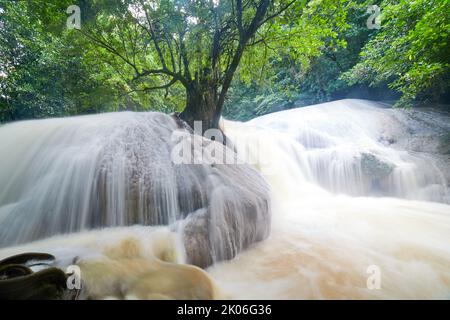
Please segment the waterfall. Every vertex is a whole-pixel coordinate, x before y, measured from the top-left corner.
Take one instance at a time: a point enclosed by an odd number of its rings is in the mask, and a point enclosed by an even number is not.
[[[178,126],[175,118],[161,113],[138,113],[124,112],[56,119],[26,121],[8,124],[0,127],[0,179],[2,186],[0,190],[0,247],[28,242],[52,236],[100,228],[137,225],[169,225],[183,234],[187,261],[202,267],[208,266],[215,261],[232,258],[241,250],[256,241],[264,239],[269,234],[270,218],[269,190],[266,183],[256,171],[246,164],[222,164],[206,153],[195,163],[175,163],[170,156],[178,145],[189,144],[192,136],[203,152],[210,145],[223,145],[193,135]],[[240,185],[234,182],[239,179]]]
[[[248,125],[254,128],[256,139],[264,140],[261,145],[271,141],[278,149],[276,153],[284,153],[283,158],[293,159],[300,172],[301,177],[296,178],[319,186],[334,193],[340,193],[355,196],[387,196],[410,199],[450,203],[449,179],[443,174],[450,169],[448,162],[441,164],[435,154],[417,148],[411,148],[411,144],[430,143],[430,138],[439,141],[439,134],[444,135],[450,131],[450,119],[436,113],[434,123],[412,121],[406,111],[387,108],[375,103],[361,100],[342,100],[329,103],[270,114],[250,121]],[[427,119],[428,114],[419,111],[417,116]],[[243,134],[235,139],[241,142]],[[227,134],[233,137],[233,130]],[[259,144],[252,141],[245,144]],[[272,166],[279,169],[284,166]]]
[[[14,123],[0,127],[0,247],[0,258],[23,251],[45,251],[54,254],[60,267],[64,267],[76,260],[80,264],[92,297],[124,297],[153,298],[162,296],[155,278],[173,279],[168,286],[161,289],[167,297],[188,298],[194,296],[187,288],[199,287],[197,298],[229,297],[234,298],[448,298],[450,294],[450,233],[449,158],[441,149],[440,140],[450,132],[449,117],[433,111],[411,111],[395,109],[373,102],[361,100],[342,100],[263,116],[244,123],[223,121],[224,131],[234,150],[224,150],[246,162],[242,164],[174,164],[169,159],[176,142],[171,133],[178,131],[203,145],[211,142],[179,129],[173,118],[157,113],[121,113]],[[379,272],[380,285],[374,289],[369,284],[373,270]],[[185,262],[205,267],[208,274],[189,268]]]
[[[444,176],[449,163],[442,161],[430,144],[423,152],[416,147],[429,136],[436,140],[449,129],[448,117],[437,114],[431,126],[428,113],[418,114],[427,121],[412,121],[409,111],[390,109],[376,103],[360,100],[343,100],[271,114],[244,123],[230,122],[225,123],[225,132],[240,153],[261,172],[272,187],[273,214],[271,235],[267,240],[240,254],[238,260],[220,263],[209,268],[209,272],[222,288],[238,299],[283,299],[298,298],[315,299],[432,298],[448,298],[450,294],[450,207],[448,203],[448,181]],[[373,269],[380,272],[380,288],[374,288],[369,285]],[[365,169],[364,157],[368,157],[375,165]],[[415,150],[407,150],[413,145]]]

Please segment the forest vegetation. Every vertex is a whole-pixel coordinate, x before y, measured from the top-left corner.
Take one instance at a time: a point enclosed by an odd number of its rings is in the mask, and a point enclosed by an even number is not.
[[[112,1],[104,0],[36,0],[22,1],[0,0],[0,122],[24,119],[54,117],[124,110],[178,112],[190,123],[194,118],[210,121],[205,127],[215,127],[221,114],[230,119],[244,120],[275,111],[349,97],[389,101],[400,107],[429,103],[447,103],[449,99],[449,62],[448,42],[450,31],[449,0],[384,0],[380,1],[342,0],[263,0],[259,1],[203,0],[192,1],[158,0],[151,1],[133,0]],[[371,15],[367,8],[372,5],[379,5],[381,28],[368,29],[367,22]],[[72,14],[66,9],[75,3],[80,9],[80,28],[67,28],[67,20]]]

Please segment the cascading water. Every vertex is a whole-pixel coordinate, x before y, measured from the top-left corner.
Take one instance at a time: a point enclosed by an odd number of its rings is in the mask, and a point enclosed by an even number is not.
[[[412,123],[405,111],[384,108],[379,104],[358,100],[343,100],[343,101],[330,103],[271,114],[252,120],[247,124],[264,129],[265,135],[275,135],[268,141],[278,140],[273,144],[280,145],[278,141],[284,140],[283,147],[288,156],[297,160],[304,179],[335,193],[343,193],[356,196],[369,195],[391,196],[403,198],[450,203],[448,183],[443,173],[450,165],[439,163],[434,155],[415,148],[407,147],[412,143],[418,144],[421,139],[429,144],[429,135],[439,142],[439,134],[444,135],[450,131],[450,124],[436,114],[434,123]],[[430,116],[419,112],[419,117]],[[427,126],[432,126],[432,130],[427,130]]]
[[[428,145],[425,153],[419,150],[407,151],[407,148],[432,135],[434,141],[449,133],[450,123],[447,117],[435,113],[435,122],[428,126],[426,121],[412,122],[407,111],[386,109],[380,104],[359,100],[343,100],[335,102],[266,115],[244,124],[227,122],[224,130],[240,154],[257,167],[271,185],[274,205],[271,236],[266,241],[239,255],[236,260],[221,263],[210,268],[209,272],[227,292],[238,298],[269,298],[273,299],[308,298],[450,298],[450,205],[440,203],[400,199],[392,197],[448,202],[448,181],[444,176],[449,164],[434,153],[435,149]],[[371,276],[375,269],[380,275],[379,289],[370,285]]]
[[[0,127],[0,180],[5,187],[0,191],[0,237],[2,246],[28,241],[57,233],[77,232],[0,250],[0,258],[25,250],[46,251],[58,256],[57,265],[64,267],[77,257],[92,297],[189,298],[221,298],[224,291],[232,298],[447,298],[450,294],[450,213],[448,183],[448,156],[438,153],[440,137],[448,136],[450,128],[448,117],[442,115],[389,109],[375,103],[359,100],[343,100],[335,102],[271,114],[243,123],[224,121],[225,132],[238,154],[261,173],[271,187],[272,226],[269,238],[242,251],[245,247],[267,236],[268,193],[264,180],[246,165],[184,165],[179,172],[167,160],[175,142],[168,138],[176,126],[172,118],[158,114],[112,114],[64,119],[26,122]],[[197,270],[181,264],[186,261],[183,255],[208,255],[220,255],[212,261],[231,258],[240,251],[236,259],[217,263],[206,269],[214,281]],[[168,227],[149,227],[137,226],[78,232],[92,227],[173,222],[185,219]],[[380,271],[380,288],[370,289],[367,284],[373,269]],[[182,279],[164,286],[155,279]]]
[[[83,231],[95,228],[134,225],[171,225],[173,230],[182,228],[188,262],[204,267],[216,261],[231,258],[248,245],[264,238],[268,235],[270,223],[268,186],[257,172],[246,164],[231,165],[214,163],[214,154],[192,154],[192,159],[186,163],[176,163],[172,158],[172,153],[178,146],[191,145],[191,140],[200,145],[200,151],[207,150],[208,145],[223,145],[191,134],[182,128],[178,128],[175,118],[159,113],[112,113],[107,114],[59,119],[28,121],[9,124],[0,127],[0,179],[2,186],[0,193],[0,247],[27,242],[55,235]],[[239,185],[234,184],[237,179],[242,180]]]

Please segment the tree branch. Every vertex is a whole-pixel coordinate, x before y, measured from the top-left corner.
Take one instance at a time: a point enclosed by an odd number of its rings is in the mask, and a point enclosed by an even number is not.
[[[135,89],[127,92],[126,94],[128,94],[134,92],[142,91],[145,92],[153,90],[166,89],[167,89],[173,85],[178,81],[177,79],[173,78],[172,80],[165,84],[156,86],[146,87],[145,87],[141,89]]]
[[[137,75],[138,73],[139,75],[139,71],[137,68],[135,64],[134,64],[125,57],[113,47],[109,44],[108,43],[93,36],[85,32],[80,29],[76,29],[77,31],[82,33],[82,34],[108,51],[114,54],[120,58],[127,64],[133,68]]]
[[[270,20],[271,20],[280,15],[285,11],[298,0],[293,0],[287,4],[281,8],[281,9],[274,13],[268,16],[264,19],[262,20],[258,26],[258,27],[262,26],[262,25]]]

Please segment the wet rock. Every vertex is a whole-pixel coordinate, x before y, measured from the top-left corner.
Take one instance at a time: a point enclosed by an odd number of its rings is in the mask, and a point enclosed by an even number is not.
[[[50,265],[55,259],[52,255],[44,253],[23,253],[6,258],[0,261],[0,300],[24,300],[47,299],[73,299],[78,295],[78,290],[68,290],[66,285],[67,281],[67,275],[61,270]],[[42,270],[35,272],[29,267],[44,266]]]
[[[55,260],[55,258],[53,255],[45,253],[40,253],[32,252],[30,253],[24,253],[15,255],[4,259],[0,261],[0,267],[3,266],[13,264],[21,264],[34,265],[39,264],[48,263]]]
[[[231,185],[232,180],[224,184],[226,186],[209,195],[208,200],[210,205],[189,214],[183,223],[183,236],[187,259],[188,263],[204,268],[209,266],[215,262],[234,258],[238,253],[254,243],[265,239],[270,234],[271,219],[269,187],[265,188],[265,182],[259,175],[253,174],[252,170],[242,172],[235,167],[221,170],[231,170],[230,179],[235,179],[238,183]]]
[[[382,179],[386,177],[391,174],[396,165],[389,162],[382,160],[374,155],[369,153],[361,153],[361,167],[363,174],[373,179]]]
[[[4,280],[0,280],[0,299],[20,300],[43,299],[60,299],[63,297],[66,286],[66,275],[62,270],[55,268],[49,268],[37,272]]]
[[[448,133],[442,135],[439,140],[439,147],[438,149],[439,153],[446,155],[450,155],[450,133]]]
[[[33,273],[33,271],[29,268],[25,266],[21,265],[14,264],[10,264],[8,265],[0,266],[0,280],[5,280],[27,275]]]
[[[143,113],[127,113],[69,118],[62,123],[56,120],[37,126],[37,130],[29,140],[37,144],[41,137],[52,137],[51,143],[46,140],[33,156],[36,167],[33,171],[22,170],[19,177],[12,180],[1,205],[3,218],[0,224],[0,247],[29,242],[59,234],[74,233],[82,230],[109,227],[139,225],[171,225],[189,217],[200,209],[206,213],[206,225],[201,219],[198,224],[206,226],[197,232],[193,226],[198,225],[190,218],[187,234],[193,234],[190,238],[188,260],[200,266],[207,266],[213,261],[232,258],[243,248],[266,237],[270,228],[270,212],[268,184],[252,166],[241,163],[224,164],[229,160],[238,158],[236,152],[221,143],[191,133],[176,117],[155,112]],[[200,243],[208,243],[195,250],[193,245],[195,236]],[[178,151],[187,151],[188,155],[181,156],[182,161],[178,162]],[[29,188],[41,191],[24,196]],[[51,177],[51,179],[42,179],[38,177]]]

